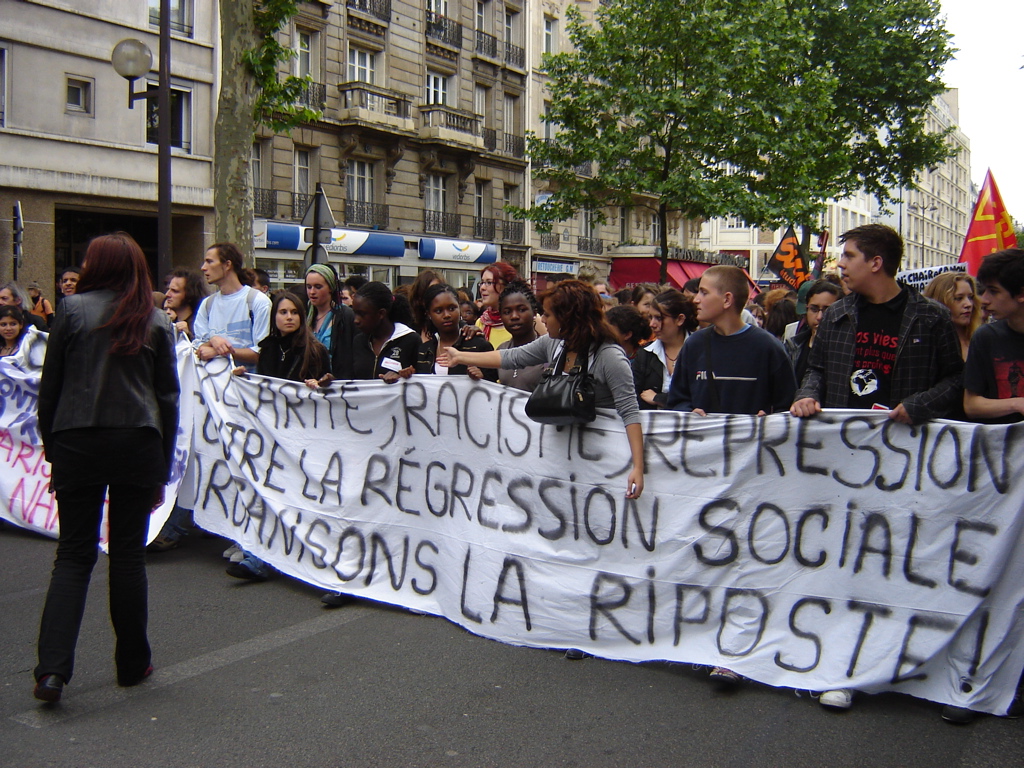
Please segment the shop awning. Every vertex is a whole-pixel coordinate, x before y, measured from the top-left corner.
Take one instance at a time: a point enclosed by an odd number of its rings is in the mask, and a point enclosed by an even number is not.
[[[430,238],[420,238],[418,247],[420,258],[432,260],[448,260],[475,263],[494,263],[497,259],[497,250],[495,244],[475,241],[464,241]]]
[[[660,275],[660,259],[652,257],[613,258],[609,282],[614,290],[642,283],[658,284]],[[667,270],[670,285],[680,290],[688,280],[700,276],[713,265],[705,263],[679,260],[669,260]],[[761,290],[745,271],[751,287],[751,295],[757,294]]]
[[[326,251],[330,254],[362,255],[399,258],[405,255],[405,239],[401,235],[371,231],[352,230],[335,228],[331,230],[331,240],[323,244]],[[254,247],[270,250],[289,251],[305,251],[310,245],[304,241],[304,228],[297,224],[268,221],[256,221],[254,225]]]

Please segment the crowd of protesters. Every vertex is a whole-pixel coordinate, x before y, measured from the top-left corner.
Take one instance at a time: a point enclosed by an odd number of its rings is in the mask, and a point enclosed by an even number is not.
[[[882,409],[894,420],[911,425],[942,417],[1004,424],[1024,419],[1024,250],[1012,249],[987,256],[975,281],[963,272],[938,275],[924,292],[895,280],[903,254],[903,241],[893,229],[873,223],[843,233],[839,273],[804,282],[797,291],[778,289],[752,295],[748,274],[735,267],[713,266],[681,288],[640,284],[609,295],[607,284],[565,279],[537,295],[508,263],[491,263],[481,271],[475,296],[444,283],[441,274],[424,269],[411,285],[395,289],[356,277],[343,282],[330,264],[314,264],[306,270],[304,285],[273,292],[268,275],[247,268],[244,254],[233,243],[216,243],[206,251],[199,272],[179,268],[167,276],[163,306],[175,329],[191,341],[198,361],[229,357],[237,375],[255,373],[326,388],[334,380],[377,379],[390,383],[418,375],[464,375],[531,392],[546,369],[569,372],[582,363],[594,378],[598,407],[615,408],[623,422],[633,461],[624,492],[632,499],[643,493],[641,409],[672,409],[701,415],[786,413],[806,419],[826,408]],[[53,319],[53,307],[34,290],[8,284],[0,287],[0,355],[13,354],[32,317],[44,325]],[[268,579],[272,569],[253,554],[233,545],[225,552],[230,576],[256,581]],[[149,550],[173,550],[188,529],[189,510],[176,505],[168,523]],[[823,691],[818,702],[833,709],[850,708],[854,690]],[[717,666],[710,676],[721,685],[738,685],[741,676]],[[942,716],[952,722],[969,722],[975,713],[947,705]],[[65,296],[74,295],[80,272],[67,269],[60,279]],[[340,606],[352,598],[336,591],[321,598],[327,606]],[[1021,713],[1020,692],[1010,710]],[[569,650],[567,658],[585,658],[581,651]]]

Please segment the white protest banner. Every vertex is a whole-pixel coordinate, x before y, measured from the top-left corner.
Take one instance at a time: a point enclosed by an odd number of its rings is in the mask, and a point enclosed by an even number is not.
[[[56,538],[59,531],[55,496],[49,491],[50,465],[45,459],[37,420],[37,406],[40,376],[45,355],[47,335],[29,326],[17,353],[12,356],[0,359],[0,520]],[[187,339],[182,336],[177,342],[178,374],[183,397],[179,401],[179,424],[171,479],[166,488],[164,503],[150,514],[148,541],[152,541],[159,533],[170,514],[189,459],[193,430],[195,400],[193,396],[195,367]],[[104,519],[101,530],[108,530]],[[100,546],[106,548],[105,537]]]
[[[966,274],[966,263],[954,263],[939,266],[922,268],[911,270],[904,270],[897,273],[896,278],[899,282],[912,286],[922,291],[936,276],[945,272],[957,272],[962,274]]]
[[[446,617],[475,633],[518,645],[582,649],[603,657],[633,661],[656,659],[725,666],[764,684],[814,690],[848,687],[870,692],[891,690],[993,713],[1006,710],[1024,663],[1024,539],[1021,514],[1024,425],[992,427],[940,422],[909,428],[870,411],[830,411],[810,420],[643,412],[647,463],[646,490],[637,502],[623,498],[630,456],[620,420],[610,411],[585,428],[545,428],[524,417],[525,393],[462,377],[422,376],[389,387],[380,382],[345,382],[321,394],[298,384],[256,376],[232,377],[222,360],[197,368],[197,523],[230,538],[281,571],[313,584]]]

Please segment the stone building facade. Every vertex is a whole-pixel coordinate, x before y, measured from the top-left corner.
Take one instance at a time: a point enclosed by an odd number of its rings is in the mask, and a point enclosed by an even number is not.
[[[65,265],[80,264],[85,247],[93,235],[126,230],[139,241],[155,269],[156,247],[157,147],[150,109],[143,100],[128,108],[128,83],[115,72],[110,62],[112,49],[122,38],[141,38],[158,55],[159,2],[124,3],[117,0],[0,0],[0,186],[0,280],[12,277],[11,213],[15,201],[20,201],[24,217],[23,254],[18,277],[21,282],[38,281],[49,299],[54,297],[54,280]],[[218,43],[215,0],[193,0],[172,3],[172,150],[174,262],[197,264],[212,228],[212,129],[216,107]]]

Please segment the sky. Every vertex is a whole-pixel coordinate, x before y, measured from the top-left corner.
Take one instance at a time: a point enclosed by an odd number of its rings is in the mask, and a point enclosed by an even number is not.
[[[1024,225],[1024,68],[1024,3],[1020,0],[940,0],[947,28],[954,36],[953,45],[960,50],[944,70],[943,80],[948,87],[959,88],[960,127],[971,143],[971,178],[980,186],[987,170],[991,169],[1010,215]]]

